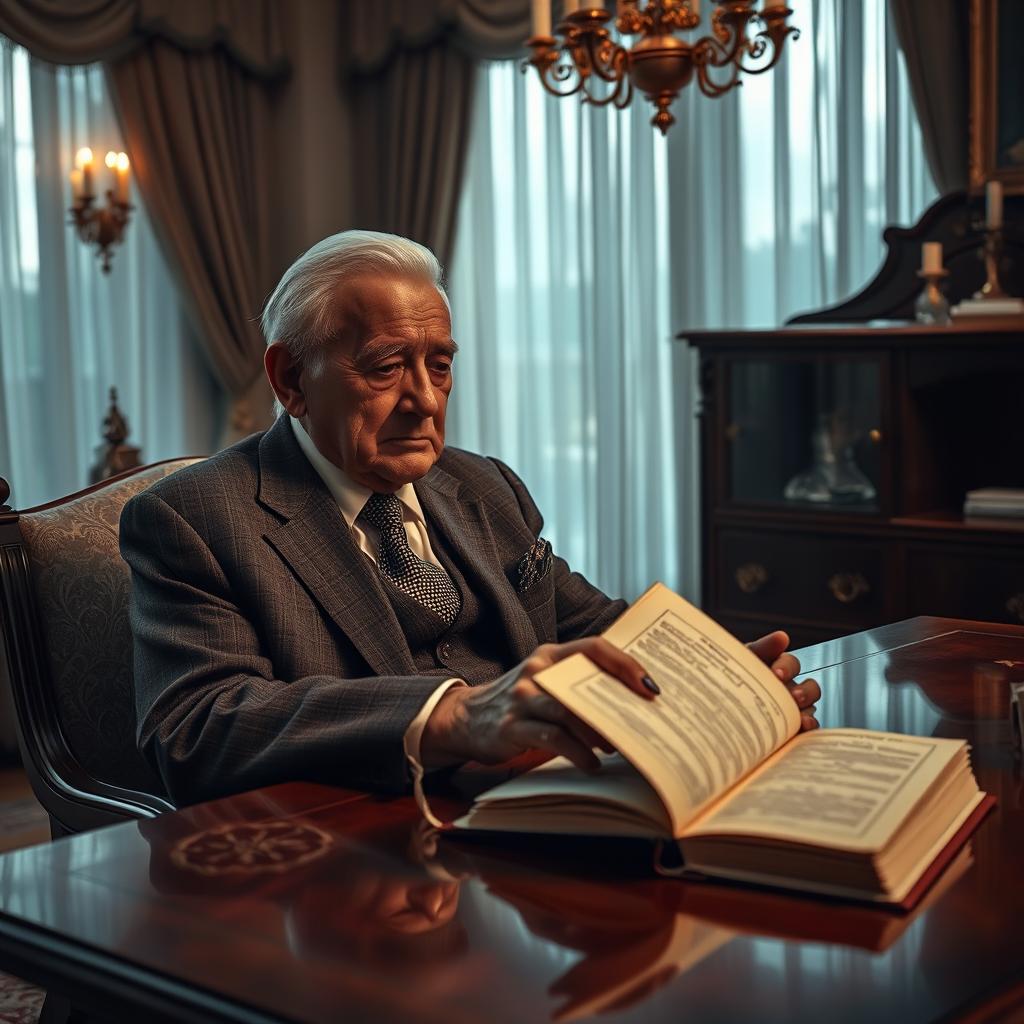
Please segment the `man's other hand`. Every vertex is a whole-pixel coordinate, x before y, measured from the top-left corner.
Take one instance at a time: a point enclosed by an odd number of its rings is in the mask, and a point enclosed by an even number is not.
[[[574,653],[581,653],[643,699],[654,700],[656,688],[638,662],[602,638],[590,637],[563,644],[546,644],[537,648],[530,657],[493,682],[473,687],[453,687],[445,693],[426,723],[421,742],[421,757],[427,770],[468,760],[494,764],[506,761],[528,750],[542,750],[561,755],[585,771],[596,772],[601,764],[593,749],[610,750],[609,746],[595,731],[547,693],[533,680],[536,674]]]
[[[752,642],[747,646],[764,662],[768,665],[788,690],[801,712],[801,731],[808,731],[818,728],[819,724],[815,717],[815,705],[821,696],[820,686],[814,679],[806,679],[797,685],[794,681],[800,670],[800,664],[797,658],[787,652],[789,637],[784,631],[778,630],[764,636]]]

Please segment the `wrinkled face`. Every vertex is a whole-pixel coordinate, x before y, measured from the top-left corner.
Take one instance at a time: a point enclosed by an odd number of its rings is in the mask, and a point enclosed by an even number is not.
[[[452,383],[452,363],[455,351],[448,309],[433,283],[423,279],[395,276],[365,275],[340,284],[336,296],[336,335],[325,347],[325,364],[313,372],[303,370],[300,379],[306,407],[302,420],[318,449],[356,481],[376,491],[392,491],[425,475],[443,450],[446,406]]]

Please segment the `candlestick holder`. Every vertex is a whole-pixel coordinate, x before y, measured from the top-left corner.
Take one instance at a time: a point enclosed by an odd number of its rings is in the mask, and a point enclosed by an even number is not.
[[[943,282],[950,274],[945,268],[933,271],[920,270],[916,273],[925,283],[914,305],[915,320],[920,323],[930,325],[946,325],[951,322],[950,305],[942,289]]]
[[[1024,315],[1024,299],[1011,296],[1003,289],[1000,276],[1005,236],[1003,224],[993,225],[975,222],[971,225],[974,230],[984,234],[984,240],[980,248],[980,254],[985,262],[986,282],[970,299],[964,299],[951,309],[951,314],[954,319],[978,317],[1016,317]]]
[[[1009,297],[1002,287],[1000,280],[1000,266],[1002,258],[1004,240],[1002,226],[991,227],[986,224],[983,228],[985,235],[982,251],[986,269],[986,282],[978,292],[973,296],[975,300],[1005,299]]]
[[[104,273],[110,273],[113,246],[122,242],[133,206],[126,201],[116,198],[114,191],[109,189],[105,192],[106,206],[96,204],[94,196],[87,194],[76,196],[69,212],[80,239],[87,244],[95,244],[98,248],[98,255],[101,261],[101,268]]]

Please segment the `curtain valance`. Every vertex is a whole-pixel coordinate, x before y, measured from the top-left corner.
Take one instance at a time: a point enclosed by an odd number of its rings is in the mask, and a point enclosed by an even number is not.
[[[269,79],[281,77],[291,70],[281,33],[279,0],[205,0],[201,3],[178,0],[6,0],[0,7],[0,33],[26,48],[34,57],[64,65],[115,61],[155,38],[166,42],[185,52],[207,51],[219,47],[252,76]]]
[[[348,4],[343,17],[340,56],[343,72],[350,74],[368,74],[383,68],[400,52],[425,47],[444,38],[467,55],[476,58],[497,59],[521,54],[530,29],[530,0],[379,0],[375,3],[357,2]]]

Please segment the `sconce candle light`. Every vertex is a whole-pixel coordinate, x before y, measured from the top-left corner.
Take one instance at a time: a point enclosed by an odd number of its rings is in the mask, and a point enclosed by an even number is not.
[[[79,237],[88,244],[97,245],[103,273],[109,273],[113,246],[121,242],[133,208],[129,201],[129,161],[125,152],[107,152],[104,162],[111,175],[111,186],[104,191],[105,205],[101,206],[96,201],[96,174],[93,151],[85,146],[77,152],[74,166],[70,175],[73,202],[69,212]]]

